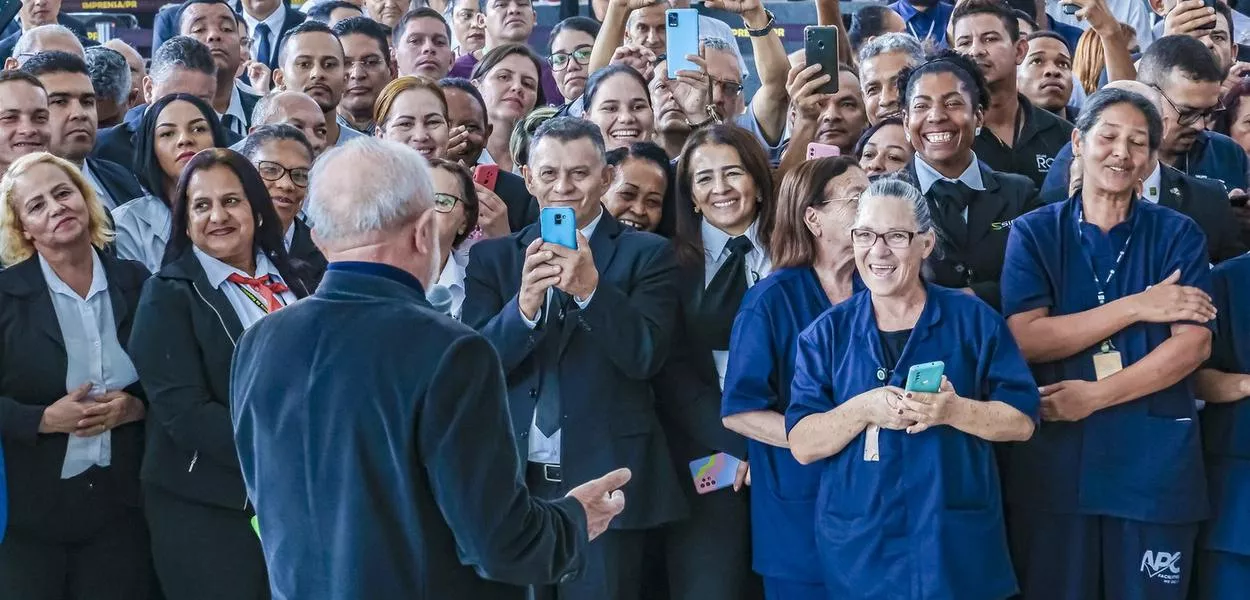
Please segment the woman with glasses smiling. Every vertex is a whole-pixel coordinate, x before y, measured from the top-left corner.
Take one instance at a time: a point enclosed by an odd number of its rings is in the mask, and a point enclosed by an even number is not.
[[[448,315],[459,320],[465,293],[465,271],[468,261],[468,248],[463,245],[477,225],[479,206],[478,194],[469,170],[456,162],[436,158],[429,161],[434,192],[434,209],[438,231],[439,247],[443,254],[441,273],[436,285],[447,289],[450,295],[450,304],[447,308]]]
[[[860,198],[850,236],[858,274],[867,288],[822,314],[798,338],[795,370],[785,419],[791,453],[802,464],[817,464],[821,473],[815,513],[816,539],[828,598],[944,598],[999,600],[1016,594],[1017,584],[1008,550],[993,442],[1027,440],[1032,434],[1039,404],[1038,390],[1004,320],[987,305],[964,293],[926,283],[920,277],[923,263],[936,247],[935,227],[925,198],[910,184],[889,177],[872,183]],[[934,393],[903,389],[913,366],[942,361],[940,383],[932,372]]]
[[[241,152],[256,168],[270,196],[281,223],[285,248],[294,264],[301,264],[314,285],[319,282],[329,264],[312,240],[310,227],[299,217],[309,187],[309,173],[313,160],[312,146],[300,130],[285,124],[272,124],[257,128],[245,139]]]

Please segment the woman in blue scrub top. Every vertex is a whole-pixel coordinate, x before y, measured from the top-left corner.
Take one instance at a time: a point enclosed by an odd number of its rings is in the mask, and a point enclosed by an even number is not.
[[[1083,187],[1065,202],[1049,205],[1014,221],[1001,285],[1008,322],[1041,387],[1043,424],[1030,442],[1009,447],[1005,477],[1013,555],[1025,600],[1055,600],[1101,598],[1184,599],[1193,567],[1194,539],[1209,510],[1191,376],[1211,351],[1211,332],[1204,324],[1216,316],[1208,295],[1210,276],[1204,235],[1193,221],[1173,210],[1138,199],[1136,174],[1155,155],[1163,128],[1156,107],[1137,93],[1107,88],[1088,98],[1071,140],[1083,172]]]
[[[817,467],[800,465],[789,451],[783,415],[788,408],[797,337],[818,315],[852,295],[855,266],[849,233],[861,192],[868,186],[867,176],[850,157],[830,157],[805,162],[785,176],[780,189],[776,223],[770,245],[775,271],[749,291],[735,319],[721,412],[726,427],[747,437],[751,474],[752,568],[764,578],[764,589],[767,600],[823,600],[826,596],[815,544],[815,500],[820,471]]]
[[[1195,377],[1198,396],[1206,402],[1201,417],[1212,517],[1199,533],[1195,590],[1198,600],[1218,600],[1241,597],[1250,593],[1250,449],[1250,381],[1250,303],[1250,254],[1221,263],[1213,271],[1213,298],[1218,314],[1211,358]]]
[[[1001,600],[1016,593],[1017,587],[1009,556],[992,441],[1026,440],[1032,434],[1039,401],[1037,388],[1004,321],[992,308],[966,293],[925,283],[919,275],[936,242],[926,201],[913,186],[895,178],[874,181],[861,197],[851,237],[858,273],[867,288],[818,317],[799,337],[790,405],[785,416],[791,450],[800,463],[820,465],[821,475],[815,511],[817,543],[828,598]],[[911,366],[942,360],[945,373],[936,394],[901,389]]]

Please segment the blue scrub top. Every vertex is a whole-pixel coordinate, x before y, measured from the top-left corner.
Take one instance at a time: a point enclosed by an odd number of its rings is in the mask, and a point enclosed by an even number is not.
[[[764,409],[785,414],[789,401],[797,339],[802,330],[832,306],[812,267],[795,267],[777,270],[749,290],[735,319],[723,394],[722,417]],[[814,583],[822,581],[814,533],[815,499],[821,470],[815,465],[804,466],[797,462],[788,448],[781,448],[748,439],[748,454],[752,472],[751,505],[754,571],[766,577]]]
[[[1009,445],[1005,477],[1008,502],[1035,510],[1064,514],[1101,515],[1154,523],[1194,523],[1206,517],[1207,505],[1196,410],[1190,377],[1172,386],[1137,400],[1097,411],[1080,422],[1043,422],[1029,442]],[[1205,235],[1191,219],[1169,208],[1134,199],[1128,220],[1106,234],[1090,223],[1078,224],[1079,194],[1066,201],[1045,206],[1016,220],[1009,239],[1002,281],[1003,309],[1008,316],[1048,306],[1051,316],[1076,314],[1098,307],[1097,290],[1087,251],[1097,267],[1099,280],[1104,280],[1120,249],[1131,234],[1124,258],[1106,289],[1106,302],[1141,292],[1180,269],[1180,284],[1211,290]],[[1171,336],[1170,324],[1136,323],[1110,338],[1126,367],[1140,360]],[[1040,386],[1067,380],[1096,381],[1092,355],[1099,350],[1098,344],[1066,359],[1030,365]]]
[[[1250,556],[1250,434],[1250,402],[1245,399],[1234,403],[1207,404],[1201,413],[1201,418],[1212,512],[1212,518],[1205,526],[1199,539],[1199,548]],[[1218,310],[1212,356],[1206,367],[1230,373],[1250,373],[1250,309],[1250,254],[1220,264],[1213,271],[1213,298]]]
[[[818,462],[822,470],[816,510],[817,541],[829,598],[1001,599],[1016,594],[1017,586],[1008,551],[997,468],[992,443],[946,426],[939,426],[917,434],[882,429],[879,434],[880,461],[864,461],[864,434],[859,435],[839,453]],[[963,292],[926,284],[928,300],[893,373],[882,369],[884,359],[869,291],[861,292],[820,316],[799,338],[790,406],[786,414],[787,431],[808,415],[830,411],[859,394],[886,384],[903,387],[910,366],[939,360],[945,362],[945,373],[959,394],[975,400],[998,400],[1036,419],[1040,402],[1036,386],[1004,320],[990,306]]]

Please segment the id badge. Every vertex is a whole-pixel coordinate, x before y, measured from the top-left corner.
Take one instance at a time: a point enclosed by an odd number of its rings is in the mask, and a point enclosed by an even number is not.
[[[879,451],[879,440],[880,428],[875,425],[870,425],[864,430],[865,440],[863,460],[869,462],[876,462],[880,460]]]
[[[1097,381],[1101,381],[1122,370],[1123,366],[1122,362],[1121,355],[1118,351],[1107,351],[1105,352],[1099,352],[1093,355],[1093,360]]]

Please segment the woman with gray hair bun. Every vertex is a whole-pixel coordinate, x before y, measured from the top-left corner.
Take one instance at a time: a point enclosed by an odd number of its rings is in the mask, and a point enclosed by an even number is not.
[[[1210,354],[1212,333],[1205,325],[1215,317],[1205,239],[1197,224],[1175,210],[1141,200],[1137,191],[1140,173],[1159,148],[1163,126],[1155,106],[1136,92],[1106,88],[1088,98],[1072,136],[1073,155],[1083,171],[1082,187],[1064,202],[1048,205],[1014,221],[1009,239],[1002,282],[1003,307],[1011,329],[1040,384],[1042,422],[1033,441],[1008,447],[1005,491],[1010,508],[1013,549],[1025,600],[1077,597],[1072,590],[1106,589],[1112,598],[1183,598],[1193,570],[1193,548],[1199,524],[1209,513],[1192,374]],[[1161,584],[1172,584],[1175,594],[1159,594]]]
[[[874,181],[861,196],[850,234],[857,271],[867,289],[828,310],[800,335],[786,423],[791,451],[800,463],[821,465],[820,487],[816,504],[816,538],[828,597],[1002,599],[1016,594],[1017,586],[1008,550],[993,442],[1028,440],[1032,433],[1039,403],[1037,388],[1004,321],[992,308],[968,294],[927,283],[920,277],[922,265],[936,245],[935,227],[925,198],[910,184],[894,177]]]

